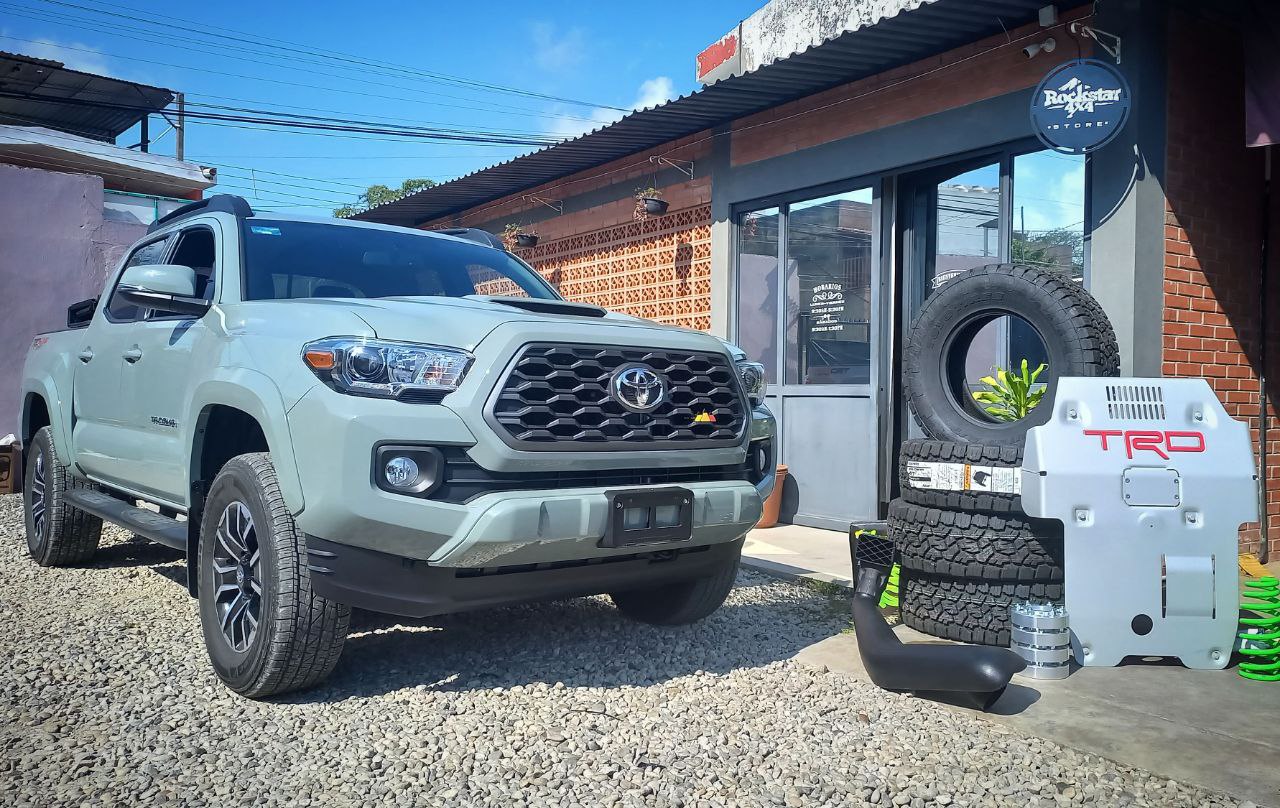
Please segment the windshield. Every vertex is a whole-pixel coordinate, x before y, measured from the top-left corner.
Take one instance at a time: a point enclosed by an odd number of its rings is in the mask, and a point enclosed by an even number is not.
[[[261,300],[307,298],[376,298],[406,296],[447,296],[486,295],[560,299],[535,271],[509,253],[457,239],[334,224],[253,218],[244,222],[245,300]]]

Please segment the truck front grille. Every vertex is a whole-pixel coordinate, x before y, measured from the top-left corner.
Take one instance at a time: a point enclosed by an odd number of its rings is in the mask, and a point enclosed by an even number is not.
[[[525,347],[491,401],[491,422],[502,437],[516,447],[534,450],[590,451],[600,449],[625,449],[702,448],[734,445],[742,438],[747,414],[736,371],[728,357],[720,353],[613,346],[534,344]],[[610,383],[616,371],[631,364],[642,365],[665,379],[665,400],[651,412],[637,413],[624,408],[614,397]]]

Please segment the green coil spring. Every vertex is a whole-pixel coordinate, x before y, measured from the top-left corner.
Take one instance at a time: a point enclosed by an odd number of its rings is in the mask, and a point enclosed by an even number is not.
[[[892,568],[887,582],[883,591],[878,605],[880,609],[889,608],[897,608],[899,605],[899,576],[900,570],[899,565],[895,563]]]
[[[1239,651],[1244,657],[1237,668],[1242,677],[1254,680],[1272,682],[1280,681],[1280,581],[1274,577],[1264,577],[1246,582],[1242,596],[1240,623],[1242,630],[1238,635],[1242,642]],[[1250,612],[1254,616],[1243,616]]]

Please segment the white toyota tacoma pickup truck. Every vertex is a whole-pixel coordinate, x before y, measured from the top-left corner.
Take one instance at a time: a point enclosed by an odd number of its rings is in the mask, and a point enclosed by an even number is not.
[[[256,214],[242,198],[216,196],[183,207],[156,222],[109,279],[101,297],[69,307],[68,329],[35,337],[24,368],[21,422],[27,543],[38,565],[82,564],[95,553],[103,519],[186,553],[189,590],[198,600],[205,644],[215,672],[241,695],[263,697],[314,685],[332,670],[343,646],[351,607],[418,617],[506,603],[607,593],[620,611],[639,621],[670,626],[702,619],[718,608],[733,585],[744,535],[755,523],[774,480],[774,420],[761,403],[764,370],[715,337],[565,302],[539,274],[483,231],[429,232],[348,221]]]

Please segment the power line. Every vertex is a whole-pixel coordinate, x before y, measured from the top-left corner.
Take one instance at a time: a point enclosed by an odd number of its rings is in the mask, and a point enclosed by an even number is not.
[[[290,114],[259,111],[243,114],[188,110],[184,113],[187,119],[241,123],[266,126],[334,132],[385,135],[432,140],[539,146],[552,145],[555,141],[547,138],[512,136],[478,130],[415,127]],[[136,112],[142,114],[154,112],[153,108],[146,106],[47,96],[38,94],[0,91],[0,98],[12,98],[56,105],[65,105]]]
[[[510,86],[432,71],[427,71],[338,51],[320,50],[307,44],[285,40],[269,40],[251,33],[176,16],[155,15],[138,9],[111,3],[101,3],[102,8],[81,5],[63,0],[37,0],[50,5],[72,8],[98,15],[114,17],[165,29],[164,33],[170,33],[172,26],[158,24],[157,19],[173,20],[191,26],[208,37],[253,45],[257,48],[266,48],[355,65],[367,69],[372,68],[419,76],[432,81],[494,92],[590,107],[603,107],[625,112],[629,110],[566,97],[526,90]],[[148,17],[140,17],[108,10],[112,8],[147,13]],[[223,30],[236,36],[216,33]]]
[[[423,99],[389,95],[300,82],[293,82],[275,78],[267,79],[260,75],[250,75],[161,61],[67,45],[59,45],[61,49],[124,60],[253,81],[268,82],[274,85],[324,91],[405,103],[429,104],[434,107],[457,107]],[[516,114],[528,117],[558,119],[570,116],[549,115],[525,111],[508,111],[470,107],[460,108],[496,114]],[[0,39],[4,39],[40,45],[47,44],[39,40],[0,34]]]

